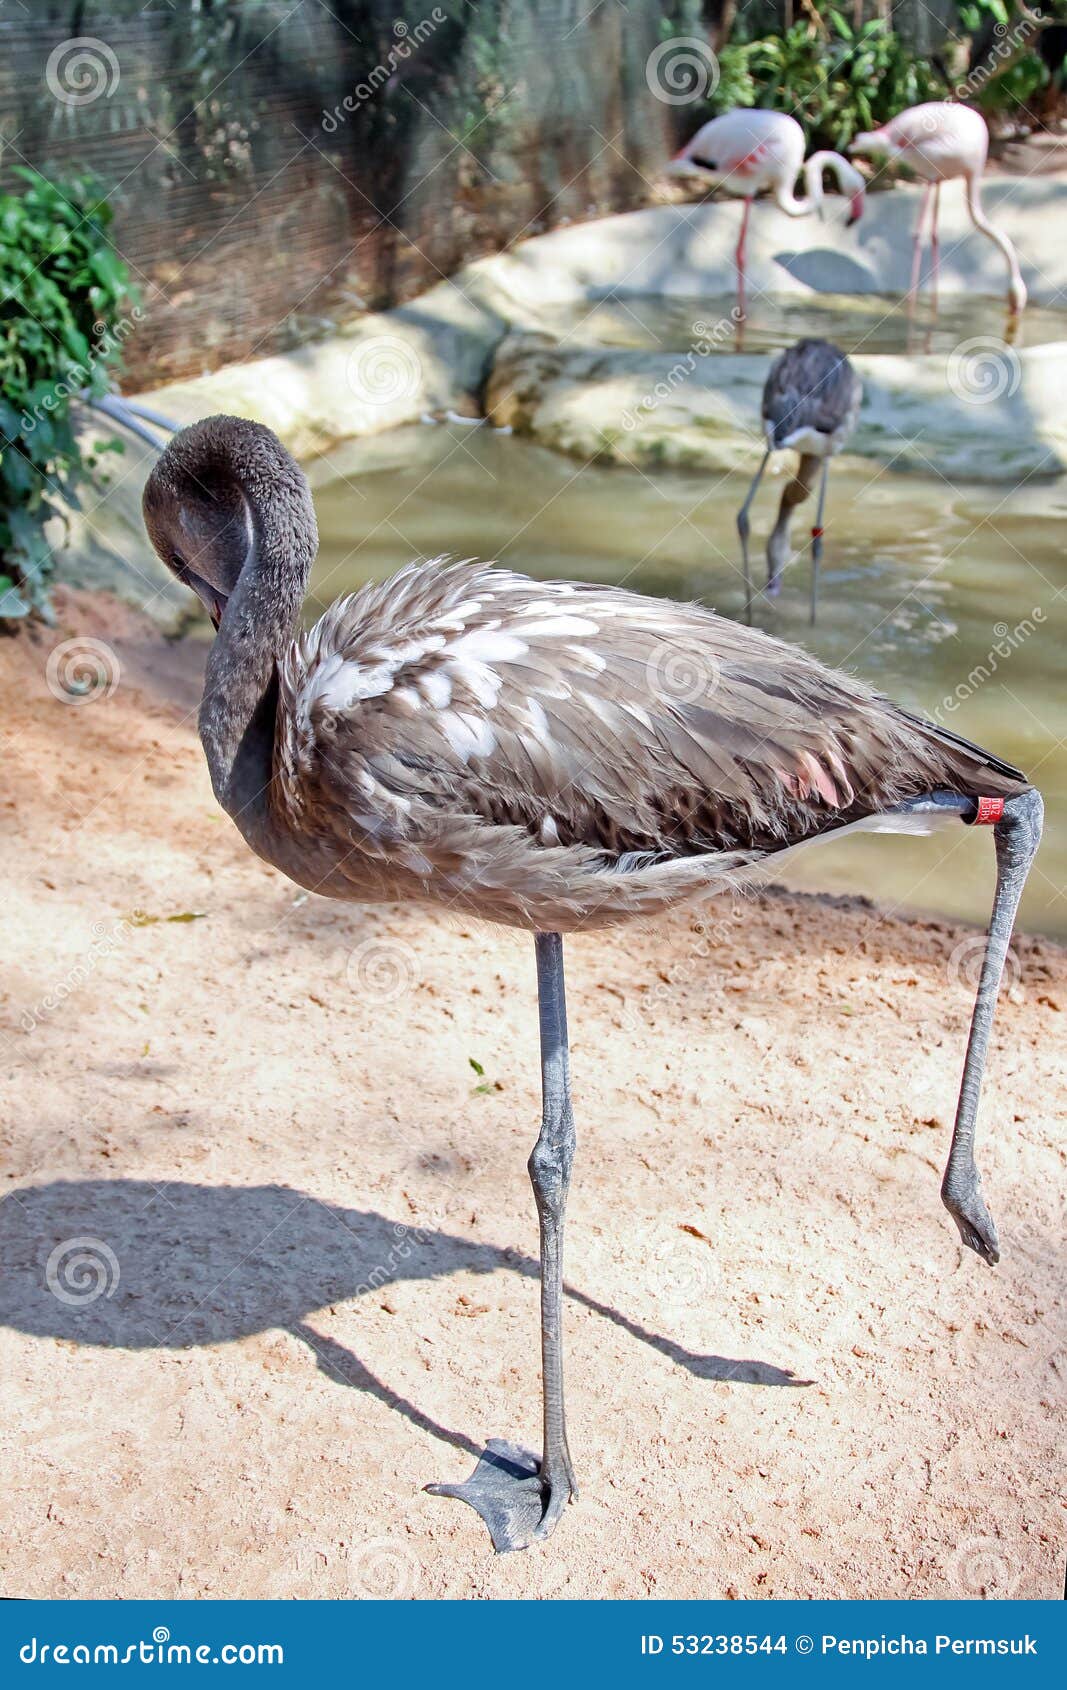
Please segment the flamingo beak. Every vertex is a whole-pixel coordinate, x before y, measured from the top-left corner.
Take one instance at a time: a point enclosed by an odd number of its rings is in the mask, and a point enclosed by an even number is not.
[[[850,211],[846,223],[846,227],[851,227],[860,219],[863,214],[865,206],[865,199],[864,192],[860,190],[852,196],[850,203]]]
[[[215,630],[218,631],[228,601],[227,596],[218,591],[214,586],[194,571],[182,560],[175,559],[171,565],[180,581],[194,592],[204,607]]]

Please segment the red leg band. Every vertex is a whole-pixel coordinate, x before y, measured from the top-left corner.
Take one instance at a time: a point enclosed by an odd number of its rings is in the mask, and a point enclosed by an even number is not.
[[[1000,821],[1003,815],[1005,800],[1000,797],[979,797],[977,801],[977,811],[972,825],[993,825]]]

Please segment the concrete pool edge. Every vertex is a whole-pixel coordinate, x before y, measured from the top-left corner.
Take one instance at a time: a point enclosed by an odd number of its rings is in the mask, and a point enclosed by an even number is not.
[[[560,228],[470,265],[405,306],[358,319],[325,341],[156,390],[151,401],[183,422],[220,410],[256,417],[272,427],[300,459],[315,458],[346,439],[366,437],[459,405],[481,392],[495,354],[509,335],[546,332],[548,312],[618,292],[716,297],[731,293],[740,203],[719,201],[654,207]],[[749,266],[752,289],[777,294],[904,292],[907,288],[911,239],[921,190],[902,187],[869,196],[867,214],[852,230],[843,228],[843,201],[830,197],[825,218],[788,219],[770,203],[759,202],[751,224]],[[994,178],[985,185],[986,210],[1017,244],[1035,303],[1067,303],[1067,245],[1056,234],[1067,208],[1067,180]],[[946,191],[943,198],[941,284],[944,294],[1003,294],[1003,259],[997,249],[970,226],[960,193]],[[1058,440],[1060,406],[1045,410],[1041,391],[1040,439]]]
[[[487,388],[486,408],[491,421],[579,459],[649,470],[669,468],[722,472],[756,468],[765,443],[759,422],[761,393],[770,354],[703,355],[569,347],[536,335],[510,335],[497,352]],[[1061,399],[1067,385],[1067,341],[1014,353],[982,345],[961,361],[953,354],[855,356],[853,360],[865,387],[860,420],[848,451],[900,470],[921,470],[951,478],[1014,483],[1031,475],[1054,476],[1067,468],[1067,429]]]
[[[472,264],[402,308],[360,318],[324,341],[158,389],[146,398],[182,423],[223,410],[256,418],[274,428],[320,486],[340,474],[325,455],[345,442],[365,441],[368,464],[389,460],[388,433],[435,411],[477,409],[487,382],[499,401],[493,365],[513,358],[524,342],[552,346],[551,312],[620,291],[684,295],[731,292],[738,202],[662,206],[564,227]],[[703,470],[748,465],[758,452],[758,393],[770,356],[731,356],[728,395],[708,368],[690,385],[693,416],[681,415],[669,435],[654,412],[632,431],[619,418],[664,373],[651,365],[633,380],[642,356],[603,348],[597,353],[603,379],[561,370],[558,386],[538,401],[547,420],[529,432],[552,446],[581,456],[654,468],[674,462]],[[1067,378],[1067,344],[1019,353],[1020,385],[1004,405],[975,403],[961,441],[952,442],[961,415],[946,419],[942,461],[931,463],[929,430],[917,428],[911,394],[925,407],[947,407],[944,358],[894,358],[860,361],[872,400],[857,440],[880,460],[965,477],[967,455],[979,434],[985,438],[980,473],[997,480],[1055,471],[1067,461],[1061,397]],[[843,283],[859,291],[904,290],[918,190],[897,188],[870,197],[866,217],[850,232],[841,227],[842,201],[829,199],[826,222],[787,219],[770,203],[760,202],[751,222],[752,285],[807,297]],[[59,579],[113,590],[143,606],[165,630],[181,629],[188,617],[188,597],[164,571],[145,539],[139,513],[140,489],[151,461],[150,451],[130,440],[124,473],[92,511],[68,512],[70,544],[57,552]],[[987,184],[987,209],[1019,245],[1035,302],[1067,301],[1067,245],[1054,237],[1067,206],[1067,181],[1000,179]],[[943,285],[946,292],[1001,291],[1000,254],[969,228],[959,194],[944,194]],[[87,439],[111,434],[93,421],[82,430]],[[618,392],[606,361],[617,358]]]

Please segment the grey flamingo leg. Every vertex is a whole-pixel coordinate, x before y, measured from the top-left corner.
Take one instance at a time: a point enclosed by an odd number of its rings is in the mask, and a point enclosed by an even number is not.
[[[974,1156],[975,1126],[980,1092],[997,997],[1020,897],[1041,837],[1043,806],[1039,792],[1030,790],[1005,800],[1001,818],[994,824],[997,876],[994,902],[971,1025],[951,1145],[941,1189],[942,1200],[955,1219],[964,1243],[992,1265],[999,1261],[999,1237],[984,1200]]]
[[[745,607],[746,621],[750,626],[752,618],[753,592],[748,546],[750,527],[748,513],[759,486],[772,449],[768,447],[754,477],[742,506],[737,515],[736,523],[741,542],[745,588]]]
[[[815,626],[817,612],[819,572],[822,550],[824,512],[829,464],[829,458],[825,457],[823,461],[815,522],[812,531],[812,561],[810,623]]]
[[[541,1330],[543,1377],[543,1452],[540,1464],[527,1452],[502,1440],[490,1440],[471,1477],[463,1483],[427,1486],[433,1494],[457,1497],[476,1509],[485,1521],[497,1551],[520,1549],[551,1534],[568,1501],[578,1496],[566,1435],[562,1355],[563,1294],[562,1263],[564,1220],[576,1142],[571,1101],[562,937],[554,932],[536,934],[543,1103],[542,1127],[528,1164],[539,1216],[541,1252]]]

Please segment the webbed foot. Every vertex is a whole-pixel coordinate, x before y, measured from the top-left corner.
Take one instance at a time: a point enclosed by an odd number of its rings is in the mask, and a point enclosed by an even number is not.
[[[578,1498],[572,1475],[567,1473],[559,1484],[543,1480],[539,1458],[519,1446],[503,1439],[490,1439],[469,1478],[465,1482],[432,1484],[425,1487],[430,1494],[455,1497],[469,1504],[483,1518],[497,1553],[520,1549],[550,1536],[568,1501]]]

